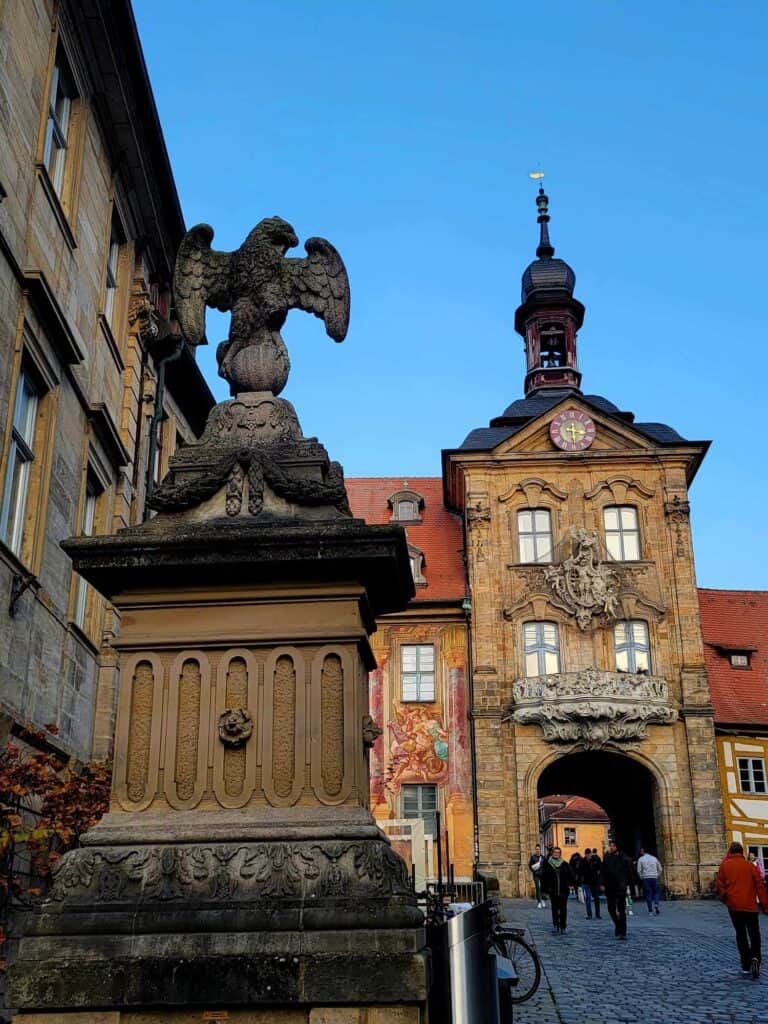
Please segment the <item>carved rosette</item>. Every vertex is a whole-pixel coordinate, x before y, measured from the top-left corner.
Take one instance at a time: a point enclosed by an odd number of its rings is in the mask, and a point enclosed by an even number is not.
[[[242,708],[226,708],[220,715],[218,727],[219,738],[225,746],[236,748],[243,746],[250,738],[253,732],[253,719],[249,710]]]
[[[677,720],[678,712],[669,705],[668,685],[662,677],[588,669],[580,672],[555,674],[519,679],[513,684],[513,700],[506,715],[519,724],[540,724],[547,742],[564,743],[578,742],[586,749],[600,748],[607,743],[623,743],[643,740],[648,724],[670,724]]]

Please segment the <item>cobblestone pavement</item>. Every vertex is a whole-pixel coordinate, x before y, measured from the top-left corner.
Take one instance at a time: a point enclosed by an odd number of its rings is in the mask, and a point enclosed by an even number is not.
[[[602,920],[586,919],[584,907],[572,898],[569,902],[567,934],[553,936],[549,906],[539,911],[534,900],[503,900],[506,919],[510,924],[526,925],[543,962],[542,987],[532,999],[516,1009],[515,1024],[743,1024],[768,1024],[768,952],[765,961],[766,974],[756,981],[741,976],[732,927],[726,910],[718,901],[679,901],[662,903],[660,916],[649,917],[644,904],[635,904],[634,916],[628,918],[628,942],[615,939],[613,925],[604,908]],[[764,953],[768,950],[768,920],[761,915]]]

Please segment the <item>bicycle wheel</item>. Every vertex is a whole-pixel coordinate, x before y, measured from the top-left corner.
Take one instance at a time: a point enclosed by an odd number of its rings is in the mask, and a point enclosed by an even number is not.
[[[540,985],[541,977],[541,964],[537,953],[522,937],[512,934],[497,934],[494,940],[500,953],[511,961],[519,981],[510,990],[510,1000],[515,1004],[523,1003],[532,997]]]

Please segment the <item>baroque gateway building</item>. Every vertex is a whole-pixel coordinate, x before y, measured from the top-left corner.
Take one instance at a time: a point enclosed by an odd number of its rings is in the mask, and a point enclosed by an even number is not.
[[[664,423],[639,421],[604,397],[582,393],[576,342],[585,309],[574,296],[575,275],[550,244],[548,201],[542,190],[537,198],[540,240],[535,259],[525,271],[514,328],[524,337],[527,363],[523,397],[444,455],[441,481],[348,480],[352,509],[373,521],[399,520],[406,527],[417,594],[406,615],[380,623],[380,670],[372,676],[372,704],[385,729],[373,748],[373,800],[378,818],[396,823],[389,831],[406,836],[408,819],[421,818],[430,833],[437,809],[448,823],[450,855],[459,877],[469,877],[473,861],[484,875],[497,878],[506,895],[527,892],[529,854],[539,839],[538,798],[557,793],[578,794],[604,807],[620,845],[634,853],[642,845],[658,851],[670,891],[685,895],[708,889],[723,851],[724,831],[712,705],[708,684],[689,522],[688,491],[710,442],[686,440]],[[469,711],[469,747],[460,718],[464,701]]]

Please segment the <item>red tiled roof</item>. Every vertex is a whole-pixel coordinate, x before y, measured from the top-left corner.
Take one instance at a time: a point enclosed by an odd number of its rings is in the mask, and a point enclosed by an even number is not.
[[[560,807],[547,814],[546,821],[597,821],[609,823],[610,819],[602,807],[587,798],[569,795],[558,795],[544,798],[539,802],[549,808]]]
[[[699,589],[699,598],[705,657],[716,723],[748,725],[768,725],[768,591],[738,591]],[[730,665],[730,653],[750,652],[750,669],[735,668]]]
[[[405,526],[408,542],[422,551],[424,556],[423,574],[428,585],[416,587],[415,602],[454,599],[460,601],[465,598],[465,583],[462,530],[459,518],[444,507],[442,481],[440,477],[349,478],[345,481],[353,515],[373,524],[385,524],[391,521],[391,509],[388,504],[388,497],[401,490],[412,490],[424,497],[424,507],[420,514],[423,522]]]

